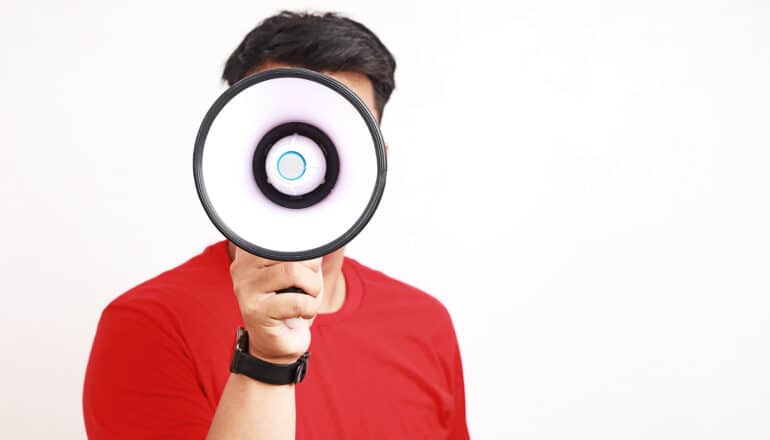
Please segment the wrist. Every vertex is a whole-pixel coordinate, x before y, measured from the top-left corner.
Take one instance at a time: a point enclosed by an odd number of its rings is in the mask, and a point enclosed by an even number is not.
[[[284,385],[302,382],[306,374],[308,360],[310,353],[306,352],[293,362],[282,363],[274,362],[260,358],[251,354],[251,346],[249,342],[248,332],[244,328],[239,328],[230,368],[230,372],[241,374],[257,381],[275,385]]]
[[[301,358],[302,354],[295,355],[275,356],[270,356],[263,353],[259,348],[254,346],[254,344],[249,344],[248,353],[255,358],[273,364],[282,365],[286,365],[294,363]]]

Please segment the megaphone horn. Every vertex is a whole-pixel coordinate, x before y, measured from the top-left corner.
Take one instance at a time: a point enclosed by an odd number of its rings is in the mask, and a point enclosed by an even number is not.
[[[387,166],[383,139],[376,120],[367,107],[355,93],[334,78],[311,70],[295,68],[281,68],[268,70],[246,77],[225,91],[213,104],[202,121],[195,143],[193,158],[193,171],[197,193],[207,215],[218,230],[235,245],[257,256],[280,261],[292,261],[312,259],[328,254],[348,243],[366,226],[377,208],[384,190]]]

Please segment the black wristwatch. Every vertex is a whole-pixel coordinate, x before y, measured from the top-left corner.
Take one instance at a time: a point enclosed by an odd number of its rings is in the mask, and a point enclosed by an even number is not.
[[[264,361],[250,355],[248,351],[249,344],[247,331],[243,328],[238,328],[237,335],[230,371],[234,373],[242,374],[258,381],[276,385],[296,384],[301,382],[305,377],[307,370],[307,365],[310,352],[303,354],[296,362],[289,364],[275,364]]]

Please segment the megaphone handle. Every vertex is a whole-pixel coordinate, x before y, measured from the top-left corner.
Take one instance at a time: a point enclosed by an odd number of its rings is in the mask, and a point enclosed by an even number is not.
[[[284,289],[278,290],[276,292],[277,294],[290,293],[296,293],[307,294],[305,291],[297,287],[292,286]]]

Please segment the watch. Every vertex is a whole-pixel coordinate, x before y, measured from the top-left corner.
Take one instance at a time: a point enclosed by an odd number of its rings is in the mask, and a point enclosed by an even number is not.
[[[306,375],[308,359],[310,355],[309,351],[305,353],[296,361],[290,364],[276,364],[264,361],[249,354],[248,332],[243,328],[238,328],[235,346],[230,368],[230,372],[242,374],[258,381],[276,385],[283,385],[300,383]]]

